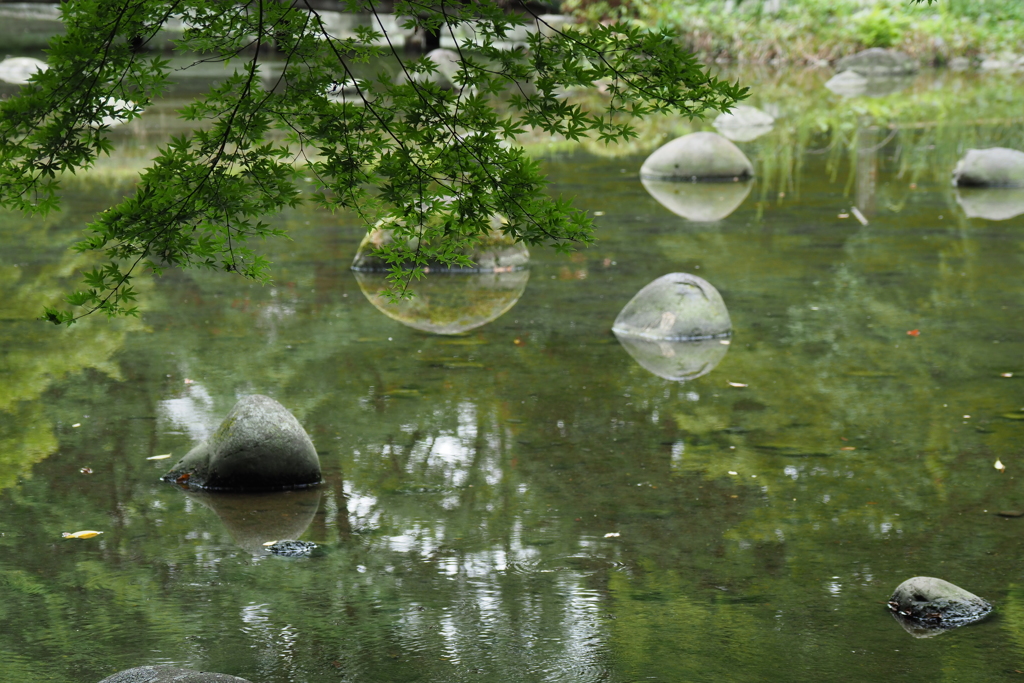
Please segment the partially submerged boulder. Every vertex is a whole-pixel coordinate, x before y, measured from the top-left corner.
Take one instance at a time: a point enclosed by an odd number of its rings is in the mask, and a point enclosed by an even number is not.
[[[226,674],[209,672],[202,672],[163,665],[155,666],[141,666],[121,671],[103,679],[98,683],[252,683],[246,679]]]
[[[463,268],[459,267],[453,268],[439,263],[427,264],[425,272],[457,272],[466,273],[503,272],[523,269],[528,265],[530,256],[528,248],[524,244],[516,242],[500,231],[501,219],[496,217],[492,222],[491,233],[476,242],[471,249],[463,252],[474,265]],[[378,249],[393,242],[394,238],[393,231],[385,227],[377,227],[367,234],[360,243],[351,266],[352,270],[363,272],[389,272],[388,264],[377,255]],[[409,250],[415,250],[418,241],[414,238],[407,243]]]
[[[738,105],[730,112],[721,114],[714,120],[713,125],[723,136],[732,141],[739,142],[751,141],[771,131],[774,124],[775,118],[755,107],[744,105]]]
[[[640,169],[641,179],[668,181],[731,181],[735,179],[746,179],[753,176],[753,167],[750,161],[736,145],[721,135],[703,131],[682,136],[662,146],[650,155]]]
[[[918,62],[905,53],[896,50],[881,48],[871,48],[838,60],[835,66],[836,73],[853,71],[867,77],[887,77],[908,75],[916,73],[919,68]]]
[[[630,300],[618,315],[612,328],[616,335],[660,341],[690,341],[725,338],[731,336],[731,322],[727,309],[721,296],[714,286],[697,276],[685,273],[671,273],[658,278],[644,287]]]
[[[919,576],[904,581],[896,588],[888,603],[889,608],[908,632],[917,637],[930,637],[943,631],[979,621],[992,612],[992,605],[978,596],[942,579]]]
[[[1024,152],[1007,148],[996,147],[984,149],[968,149],[963,157],[958,162],[953,171],[953,185],[960,187],[988,187],[1019,188],[1024,187]]]
[[[825,83],[825,87],[835,93],[844,97],[849,98],[864,96],[871,97],[884,97],[900,91],[908,87],[913,79],[908,76],[867,76],[855,71],[845,71],[835,75]]]
[[[729,182],[711,182],[705,183],[664,181],[641,178],[641,182],[650,195],[666,208],[676,214],[693,222],[712,222],[722,220],[734,212],[743,202],[749,194],[753,186],[753,180]]]
[[[966,216],[972,218],[981,218],[993,221],[1008,220],[1024,213],[1024,188],[959,188],[955,190],[956,201],[964,211]]]
[[[47,70],[48,66],[46,63],[38,59],[27,57],[9,57],[0,62],[0,81],[18,85],[28,83],[31,77],[37,72]]]
[[[190,451],[173,466],[163,478],[186,486],[212,490],[249,491],[264,491],[302,488],[318,484],[321,479],[320,463],[315,449],[308,435],[293,415],[277,401],[263,395],[250,395],[238,401],[213,435]]]

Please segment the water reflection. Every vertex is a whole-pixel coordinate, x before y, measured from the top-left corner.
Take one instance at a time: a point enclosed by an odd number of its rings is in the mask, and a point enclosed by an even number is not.
[[[254,494],[242,493],[210,493],[198,491],[190,491],[182,494],[215,513],[239,547],[253,554],[265,554],[266,550],[263,544],[271,541],[299,539],[311,524],[318,509],[322,491],[318,488],[282,492]]]
[[[648,193],[667,209],[680,216],[695,222],[712,222],[722,220],[731,214],[740,206],[750,193],[754,183],[750,180],[731,182],[674,182],[641,178],[641,182]]]
[[[724,358],[729,348],[729,341],[717,339],[689,341],[650,340],[622,334],[616,332],[615,336],[625,349],[640,365],[653,374],[671,381],[689,381],[710,373]]]
[[[880,98],[900,92],[908,88],[914,81],[914,76],[866,76],[851,70],[837,74],[824,84],[831,91],[845,98],[853,98],[865,96],[873,98]]]
[[[964,211],[965,215],[970,218],[981,218],[993,221],[999,221],[1008,220],[1024,213],[1024,189],[1016,188],[959,188],[955,190],[956,201]]]
[[[434,334],[450,335],[463,333],[486,324],[500,317],[515,305],[525,290],[529,277],[528,269],[510,272],[463,274],[431,274],[415,283],[415,297],[392,303],[383,293],[387,283],[383,273],[353,271],[362,292],[374,307],[389,317],[409,327]]]

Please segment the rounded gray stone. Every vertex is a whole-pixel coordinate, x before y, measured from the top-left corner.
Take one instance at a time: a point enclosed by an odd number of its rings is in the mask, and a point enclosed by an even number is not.
[[[308,435],[293,415],[274,399],[260,395],[250,395],[238,401],[212,436],[194,448],[175,464],[163,478],[190,487],[229,491],[263,491],[299,488],[319,484],[321,477],[320,463],[315,449]]]
[[[415,74],[413,78],[414,82],[432,82],[442,89],[456,89],[455,78],[461,64],[459,54],[449,49],[439,48],[427,53],[424,58],[433,64],[436,69],[434,73],[427,73]]]
[[[745,179],[753,177],[753,166],[741,150],[731,141],[716,133],[702,131],[682,136],[662,146],[650,155],[640,169],[641,179],[680,181],[704,181],[709,180],[730,181],[734,178]]]
[[[1024,213],[1024,188],[956,188],[955,193],[956,201],[964,211],[966,216],[972,218],[982,218],[987,220],[996,221],[1008,220]]]
[[[39,71],[43,71],[47,70],[48,66],[45,62],[31,57],[10,57],[0,61],[0,81],[18,85],[28,83],[32,75]]]
[[[693,341],[728,337],[731,333],[731,321],[723,299],[714,286],[697,276],[685,273],[671,273],[658,278],[644,287],[626,304],[617,317],[612,329],[618,337],[625,336],[658,341]]]
[[[483,238],[478,240],[472,248],[463,252],[474,265],[466,268],[453,268],[437,263],[428,264],[424,270],[429,273],[433,271],[474,273],[479,272],[500,272],[523,269],[528,266],[530,257],[529,250],[524,244],[516,242],[501,232],[501,218],[497,217],[492,220],[492,231]],[[369,272],[389,272],[389,265],[374,252],[378,249],[393,242],[393,233],[391,229],[378,227],[369,232],[361,241],[351,267],[354,271]],[[409,248],[415,250],[418,242],[413,238],[408,244]]]
[[[99,683],[252,683],[246,679],[226,674],[208,672],[202,672],[169,666],[159,665],[157,666],[145,666],[124,670],[102,679]]]
[[[854,71],[864,76],[896,76],[913,74],[917,72],[919,68],[918,62],[905,53],[895,50],[880,48],[871,48],[838,60],[835,66],[836,73]]]
[[[729,350],[728,339],[713,339],[694,341],[679,341],[655,340],[615,333],[617,339],[630,356],[642,367],[653,374],[671,381],[689,381],[710,373],[721,361]]]
[[[744,142],[753,140],[771,131],[775,121],[774,117],[754,107],[746,105],[738,105],[730,112],[721,114],[714,120],[713,125],[721,135],[734,142]]]
[[[641,182],[650,195],[663,206],[675,214],[694,222],[713,222],[721,220],[732,214],[743,202],[750,193],[753,186],[753,180],[730,182],[678,182],[641,178]]]
[[[835,75],[825,83],[825,87],[835,93],[847,98],[864,96],[871,97],[884,97],[903,90],[910,85],[913,79],[906,76],[866,76],[854,71],[845,71]]]
[[[917,576],[905,581],[896,588],[888,603],[890,609],[906,629],[908,625],[923,628],[927,633],[913,635],[935,635],[932,631],[946,630],[978,621],[988,615],[992,610],[992,605],[980,597],[944,580],[932,577]]]
[[[1024,187],[1024,152],[1007,148],[996,147],[984,149],[968,149],[963,157],[958,162],[953,171],[953,185],[960,187],[988,187],[1019,188]]]

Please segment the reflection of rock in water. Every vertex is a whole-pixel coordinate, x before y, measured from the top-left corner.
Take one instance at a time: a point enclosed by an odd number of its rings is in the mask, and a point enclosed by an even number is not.
[[[214,512],[220,519],[238,546],[251,553],[266,553],[263,543],[285,539],[298,539],[312,522],[319,505],[321,489],[310,489],[258,494],[234,493],[211,493],[190,491],[186,495]]]
[[[985,219],[995,221],[1007,220],[1024,213],[1024,189],[1014,188],[987,188],[971,189],[957,188],[955,192],[956,200],[968,217]]]
[[[844,71],[835,76],[825,83],[825,87],[837,94],[847,98],[864,96],[873,97],[882,97],[902,91],[912,83],[913,78],[908,76],[865,76],[855,71]]]
[[[436,334],[459,334],[493,321],[513,307],[524,292],[530,273],[526,269],[502,272],[459,274],[432,273],[412,284],[415,294],[412,298],[392,303],[381,292],[386,286],[385,273],[355,271],[355,276],[364,295],[376,308],[389,317],[412,328]]]
[[[728,340],[716,339],[693,341],[674,341],[645,339],[617,333],[616,337],[629,354],[645,369],[658,376],[671,381],[682,381],[691,380],[709,373],[720,363],[729,349]]]
[[[613,332],[630,355],[647,370],[663,378],[677,381],[690,380],[708,373],[717,366],[728,350],[728,337],[731,333],[731,320],[721,295],[711,284],[696,276],[684,273],[671,273],[654,280],[638,292],[619,313],[613,326]]]
[[[674,213],[695,222],[712,222],[724,219],[737,209],[749,194],[753,186],[753,180],[733,182],[677,182],[646,179],[642,177],[641,181],[647,191],[663,206]]]
[[[740,142],[751,141],[771,131],[775,121],[774,117],[754,107],[746,105],[738,105],[729,113],[718,116],[712,124],[722,135],[733,142]]]

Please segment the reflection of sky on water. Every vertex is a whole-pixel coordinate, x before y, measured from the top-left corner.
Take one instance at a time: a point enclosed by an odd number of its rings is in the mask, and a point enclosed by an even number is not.
[[[184,396],[160,401],[158,410],[161,418],[172,423],[175,428],[167,429],[167,433],[176,434],[187,433],[193,440],[198,441],[206,439],[216,427],[220,418],[214,414],[214,400],[205,387],[198,383],[187,384]]]

